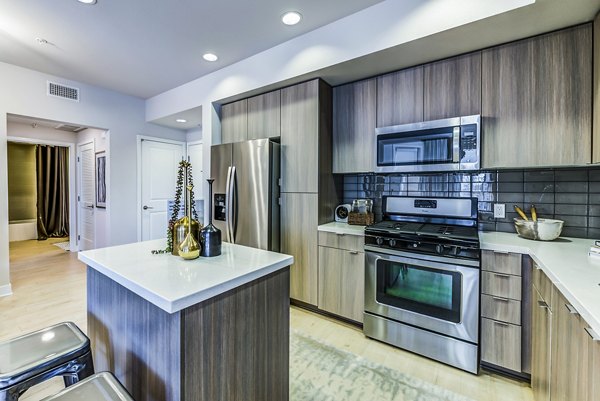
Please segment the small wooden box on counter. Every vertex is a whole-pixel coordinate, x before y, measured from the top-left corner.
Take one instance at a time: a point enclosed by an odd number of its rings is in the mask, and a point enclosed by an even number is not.
[[[371,225],[374,223],[374,214],[372,213],[366,213],[350,212],[348,216],[348,224],[353,225],[360,225],[364,226]]]

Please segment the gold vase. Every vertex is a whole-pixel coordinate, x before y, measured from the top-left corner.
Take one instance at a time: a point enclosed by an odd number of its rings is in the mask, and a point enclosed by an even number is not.
[[[174,228],[174,234],[184,234],[184,239],[180,242],[174,242],[177,246],[178,254],[184,259],[189,260],[198,258],[200,254],[200,243],[198,239],[199,233],[199,223],[192,218],[191,205],[192,201],[191,196],[193,186],[189,185],[185,188],[187,189],[186,198],[186,216],[182,219],[183,221],[181,226],[183,230]]]
[[[200,243],[199,233],[201,228],[198,221],[192,218],[191,207],[192,203],[191,194],[191,189],[184,195],[184,205],[185,215],[174,223],[172,230],[172,255],[176,256],[180,256],[179,251],[179,245],[183,243],[186,238],[188,231],[192,233],[192,235],[197,242]],[[186,192],[188,188],[187,183],[187,176],[186,179]]]

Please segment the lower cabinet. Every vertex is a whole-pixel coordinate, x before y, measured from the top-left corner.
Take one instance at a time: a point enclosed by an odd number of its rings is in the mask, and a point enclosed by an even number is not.
[[[281,239],[281,252],[294,256],[294,261],[290,269],[290,298],[316,306],[317,302],[318,269],[317,264],[317,239],[315,235],[318,225],[318,195],[309,193],[281,193],[280,225]]]
[[[592,330],[576,309],[539,269],[534,269],[534,282],[532,291],[535,297],[532,309],[533,330],[532,345],[532,387],[535,401],[600,401],[600,336]]]
[[[350,250],[331,248],[319,246],[319,286],[318,305],[319,309],[362,323],[364,308],[364,253],[356,250]]]
[[[532,292],[532,306],[532,353],[531,376],[531,383],[535,401],[550,401],[551,361],[551,352],[552,312],[549,305],[542,297],[534,285]]]
[[[318,231],[318,308],[324,311],[358,322],[363,323],[364,299],[365,262],[364,247],[364,237],[360,235]]]

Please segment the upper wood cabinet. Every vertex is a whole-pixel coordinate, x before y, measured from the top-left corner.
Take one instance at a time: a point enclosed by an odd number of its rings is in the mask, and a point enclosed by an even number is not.
[[[418,67],[407,69],[377,77],[377,127],[391,126],[396,125],[423,121],[423,65]]]
[[[281,155],[281,192],[297,192],[318,193],[319,154],[319,79],[300,84],[285,88],[281,90],[281,144],[282,148]]]
[[[592,158],[594,163],[600,163],[600,146],[596,145],[600,143],[600,12],[596,17],[593,23],[593,34],[594,38],[593,41],[594,45],[593,66],[593,142],[594,145]]]
[[[481,52],[477,52],[424,65],[424,121],[463,116],[481,114]]]
[[[244,141],[248,139],[247,98],[233,103],[226,104],[221,107],[221,144]]]
[[[377,79],[371,79],[336,87],[333,92],[333,173],[374,172],[375,142]]]
[[[278,89],[277,91],[270,92],[247,99],[247,107],[248,115],[247,119],[248,129],[248,140],[256,139],[271,138],[279,137],[281,132],[281,93]]]
[[[484,168],[583,165],[591,161],[592,118],[591,114],[592,62],[592,24],[587,24],[485,50],[482,55],[482,121],[483,163]]]

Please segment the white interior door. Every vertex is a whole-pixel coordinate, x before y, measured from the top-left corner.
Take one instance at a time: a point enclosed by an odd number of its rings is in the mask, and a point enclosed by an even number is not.
[[[78,238],[80,251],[91,249],[95,248],[95,152],[94,141],[77,146],[78,186]]]
[[[178,164],[185,155],[185,148],[183,143],[174,143],[143,139],[141,143],[141,235],[142,240],[147,240],[165,238],[168,222],[167,201],[174,199],[176,184]]]

